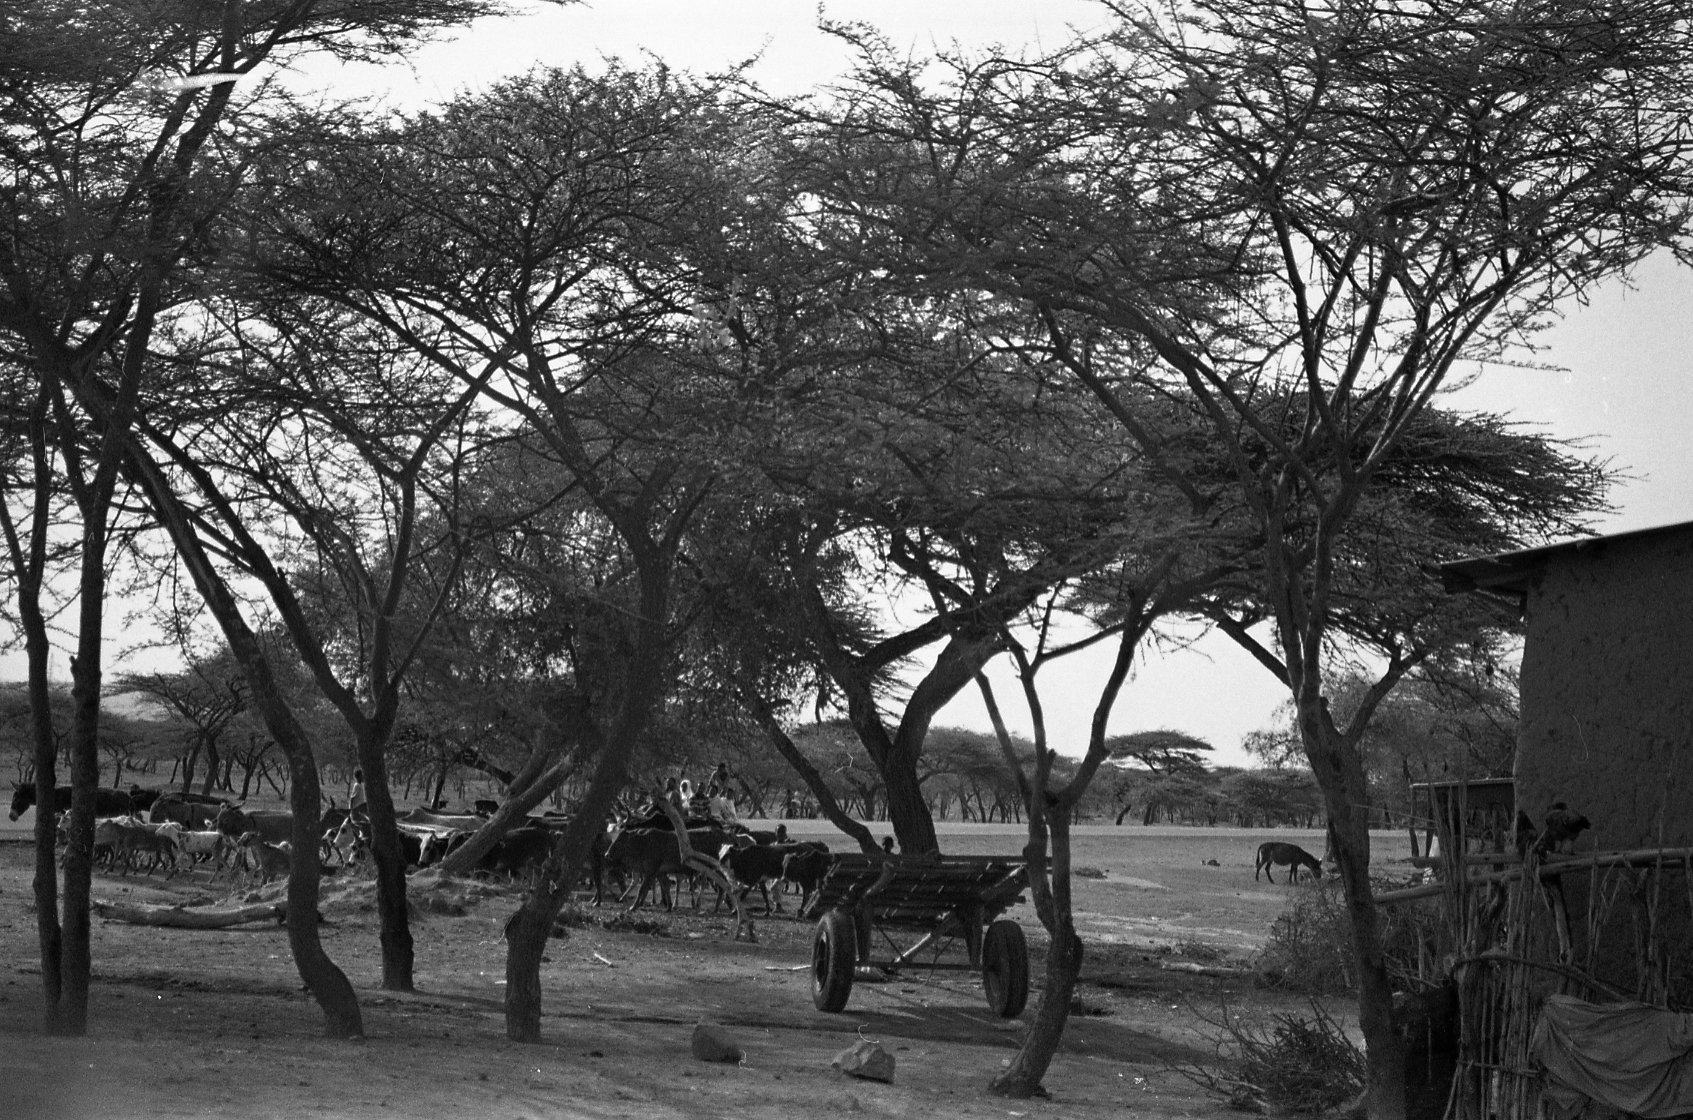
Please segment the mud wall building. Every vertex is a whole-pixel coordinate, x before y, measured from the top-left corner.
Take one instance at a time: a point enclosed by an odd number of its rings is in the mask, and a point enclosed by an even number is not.
[[[1442,570],[1449,589],[1512,596],[1522,605],[1526,632],[1521,677],[1521,716],[1515,777],[1517,805],[1539,823],[1551,804],[1560,800],[1588,817],[1593,827],[1580,846],[1606,850],[1693,845],[1693,522],[1447,564]]]

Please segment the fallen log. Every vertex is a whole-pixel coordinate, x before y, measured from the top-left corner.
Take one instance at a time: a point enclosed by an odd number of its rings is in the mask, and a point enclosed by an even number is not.
[[[1244,978],[1256,975],[1255,971],[1249,968],[1166,960],[1159,962],[1159,969],[1166,971],[1175,971],[1215,977],[1232,978]]]
[[[281,901],[240,907],[235,909],[193,909],[180,904],[168,906],[148,906],[97,900],[91,900],[90,909],[99,917],[131,924],[196,929],[215,929],[261,921],[280,922],[286,911],[286,903]]]

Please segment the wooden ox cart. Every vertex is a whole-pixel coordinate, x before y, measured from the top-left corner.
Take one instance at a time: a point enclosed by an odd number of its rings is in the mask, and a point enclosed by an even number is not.
[[[1018,902],[1027,884],[1026,865],[1017,857],[900,857],[865,854],[836,855],[804,917],[819,919],[814,937],[811,982],[814,1005],[824,1012],[844,1010],[859,967],[894,972],[914,965],[919,955],[927,953],[922,968],[980,971],[989,1008],[1003,1018],[1013,1018],[1023,1011],[1029,990],[1029,955],[1022,927],[999,916]],[[961,939],[968,962],[941,961],[941,953]],[[922,931],[919,939],[902,950],[892,931]]]

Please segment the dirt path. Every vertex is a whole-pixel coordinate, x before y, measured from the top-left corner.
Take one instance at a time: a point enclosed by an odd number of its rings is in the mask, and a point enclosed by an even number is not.
[[[758,944],[733,943],[728,919],[682,914],[661,922],[665,936],[580,924],[554,943],[544,968],[544,1044],[519,1046],[504,1039],[502,925],[516,901],[502,890],[466,893],[462,883],[415,887],[418,994],[382,992],[370,884],[356,881],[325,892],[325,947],[360,989],[368,1038],[352,1044],[322,1039],[320,1014],[299,985],[281,930],[273,925],[198,932],[96,921],[92,1031],[84,1040],[47,1039],[38,1034],[39,972],[29,881],[29,845],[0,843],[0,1116],[13,1120],[217,1117],[589,1117],[622,1120],[691,1117],[780,1120],[819,1115],[911,1117],[1174,1117],[1215,1115],[1220,1107],[1170,1067],[1211,1059],[1210,1032],[1193,1014],[1221,1003],[1271,1010],[1299,1003],[1243,984],[1164,970],[1169,955],[1135,944],[1102,944],[1091,953],[1063,1052],[1046,1079],[1053,1100],[1024,1102],[989,1097],[982,1089],[1015,1049],[1021,1024],[993,1018],[972,975],[915,971],[887,983],[858,983],[845,1014],[814,1011],[808,989],[810,926],[785,917],[758,921]],[[142,902],[212,896],[211,885],[194,878],[101,877],[96,896]],[[892,1085],[852,1079],[830,1069],[830,1058],[861,1037],[879,1041],[897,1060]],[[740,1065],[711,1065],[689,1057],[689,1037],[700,1020],[723,1025],[747,1052]],[[1034,935],[1036,983],[1042,947]]]

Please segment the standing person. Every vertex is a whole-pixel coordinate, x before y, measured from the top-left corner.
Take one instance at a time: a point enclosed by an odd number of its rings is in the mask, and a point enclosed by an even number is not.
[[[353,780],[349,792],[349,815],[368,816],[368,810],[366,806],[366,796],[362,768],[356,768],[353,772]]]
[[[730,788],[731,776],[726,762],[720,760],[707,783],[706,794],[708,798],[719,795],[730,796]]]
[[[720,824],[726,827],[739,824],[738,813],[726,791],[721,791],[713,794],[709,799],[709,815]]]

